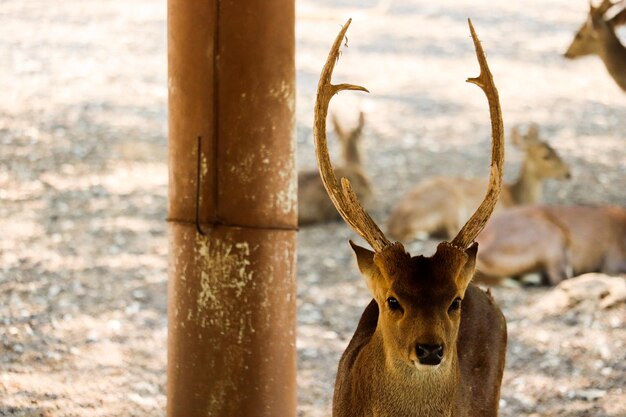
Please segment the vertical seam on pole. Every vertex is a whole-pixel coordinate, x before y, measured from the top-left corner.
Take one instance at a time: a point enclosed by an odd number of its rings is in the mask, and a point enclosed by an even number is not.
[[[213,124],[213,165],[215,186],[214,187],[214,196],[215,208],[213,222],[219,220],[220,216],[219,191],[220,184],[218,163],[219,155],[219,80],[220,41],[220,6],[221,0],[216,0],[214,44],[213,47],[214,52],[213,67]]]

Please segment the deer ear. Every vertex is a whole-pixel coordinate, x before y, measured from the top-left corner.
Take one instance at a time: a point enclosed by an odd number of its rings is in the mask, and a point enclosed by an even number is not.
[[[364,275],[370,274],[378,269],[374,262],[374,258],[375,252],[371,251],[356,244],[350,240],[349,242],[356,256],[357,262],[360,272]]]
[[[457,279],[458,280],[457,285],[462,288],[465,289],[473,277],[475,271],[476,263],[476,259],[478,247],[478,243],[474,242],[470,247],[465,250],[465,254],[467,255],[467,260],[460,273]]]
[[[378,266],[375,264],[374,259],[375,252],[369,250],[357,245],[350,240],[349,242],[356,256],[357,263],[360,271],[365,280],[370,292],[374,295],[376,292],[377,283],[381,276]]]
[[[358,121],[358,125],[356,127],[353,132],[353,134],[357,136],[357,139],[360,139],[361,134],[363,130],[365,123],[365,115],[362,109],[359,113]]]
[[[331,113],[330,117],[333,125],[333,127],[340,141],[345,141],[348,135],[348,134],[341,125],[336,114],[335,113]]]
[[[539,131],[540,129],[538,124],[537,123],[533,123],[528,127],[527,138],[527,139],[533,142],[539,142]]]
[[[525,137],[520,133],[519,128],[516,126],[511,129],[511,140],[514,145],[518,148],[520,149],[524,149],[525,147]]]

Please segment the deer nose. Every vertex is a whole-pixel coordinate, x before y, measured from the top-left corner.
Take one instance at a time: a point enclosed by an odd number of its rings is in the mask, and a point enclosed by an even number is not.
[[[444,353],[444,349],[442,345],[424,344],[420,344],[416,346],[416,351],[417,357],[420,363],[424,365],[436,365],[440,364]]]

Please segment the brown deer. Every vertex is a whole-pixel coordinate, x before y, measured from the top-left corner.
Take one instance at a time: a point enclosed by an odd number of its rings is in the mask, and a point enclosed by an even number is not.
[[[331,84],[332,74],[339,55],[339,50],[349,25],[349,19],[336,38],[320,76],[315,109],[314,134],[318,164],[322,180],[330,198],[338,211],[349,226],[370,244],[374,252],[351,243],[359,268],[373,297],[363,314],[353,337],[340,361],[335,387],[333,406],[333,417],[393,416],[442,417],[488,417],[497,416],[506,345],[506,322],[491,296],[471,284],[478,246],[473,241],[490,217],[500,192],[504,154],[502,117],[498,94],[482,48],[470,22],[470,29],[481,70],[479,77],[467,79],[481,88],[487,96],[492,124],[492,160],[489,186],[484,200],[452,242],[441,242],[432,257],[410,256],[399,242],[391,243],[362,206],[346,177],[339,183],[329,157],[326,136],[326,117],[331,97],[343,90],[368,90],[352,84]]]
[[[510,209],[495,215],[477,239],[481,249],[477,262],[478,279],[492,283],[499,281],[503,277],[519,277],[528,273],[541,273],[544,285],[555,285],[567,278],[589,272],[601,272],[609,274],[626,273],[626,209],[614,206],[595,207],[579,206],[529,206]]]
[[[361,139],[365,121],[364,113],[360,111],[357,127],[350,130],[344,128],[333,113],[331,117],[335,132],[340,140],[344,163],[343,166],[335,168],[335,174],[340,177],[346,177],[351,179],[356,193],[366,206],[371,203],[373,195],[370,183],[363,169],[359,148],[359,143]],[[300,225],[304,225],[339,220],[340,216],[329,199],[317,171],[318,170],[298,173],[298,220]]]
[[[434,235],[450,237],[457,233],[464,219],[481,201],[485,180],[467,178],[435,177],[420,182],[399,200],[392,209],[388,224],[388,231],[391,237],[404,242],[426,235]],[[524,135],[516,128],[512,129],[511,136],[513,144],[524,151],[524,158],[518,179],[510,184],[504,184],[499,203],[495,209],[517,205],[540,203],[544,181],[548,179],[567,179],[571,177],[569,167],[551,146],[539,138],[539,127],[533,123]]]
[[[599,7],[594,7],[591,3],[587,19],[578,31],[564,55],[567,59],[573,59],[584,56],[597,55],[602,59],[610,75],[623,91],[626,91],[626,49],[616,34],[615,28],[626,23],[626,7],[611,18],[606,18],[605,14],[618,3],[613,3],[609,0],[603,0]]]

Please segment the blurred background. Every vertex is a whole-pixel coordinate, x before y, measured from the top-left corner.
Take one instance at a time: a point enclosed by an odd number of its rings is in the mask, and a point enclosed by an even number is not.
[[[0,4],[0,250],[0,416],[59,416],[164,415],[165,393],[167,251],[166,216],[167,180],[167,91],[166,2],[162,0],[68,0],[52,4],[41,0],[2,0]],[[360,109],[366,115],[361,148],[374,191],[373,216],[383,225],[395,200],[426,175],[488,176],[490,130],[486,101],[481,91],[464,80],[479,73],[466,21],[470,16],[482,41],[499,91],[506,129],[538,123],[542,136],[571,167],[571,180],[546,183],[545,202],[626,205],[626,98],[596,56],[569,62],[562,56],[589,9],[587,0],[528,0],[523,2],[382,0],[297,0],[297,154],[299,169],[315,169],[312,133],[312,111],[319,72],[338,29],[349,16],[354,19],[334,80],[364,85],[372,94],[348,93],[333,102],[333,109],[345,126],[355,125]],[[501,416],[626,416],[626,305],[600,310],[592,292],[561,309],[551,288],[498,287],[494,292],[509,322],[509,347],[501,401]],[[336,365],[370,297],[356,270],[347,240],[356,237],[342,222],[302,228],[299,235],[298,296],[299,416],[329,416]],[[506,179],[515,179],[523,155],[508,145]],[[434,241],[420,241],[411,245],[412,253],[431,251]],[[331,140],[331,154],[338,153],[337,141]]]

